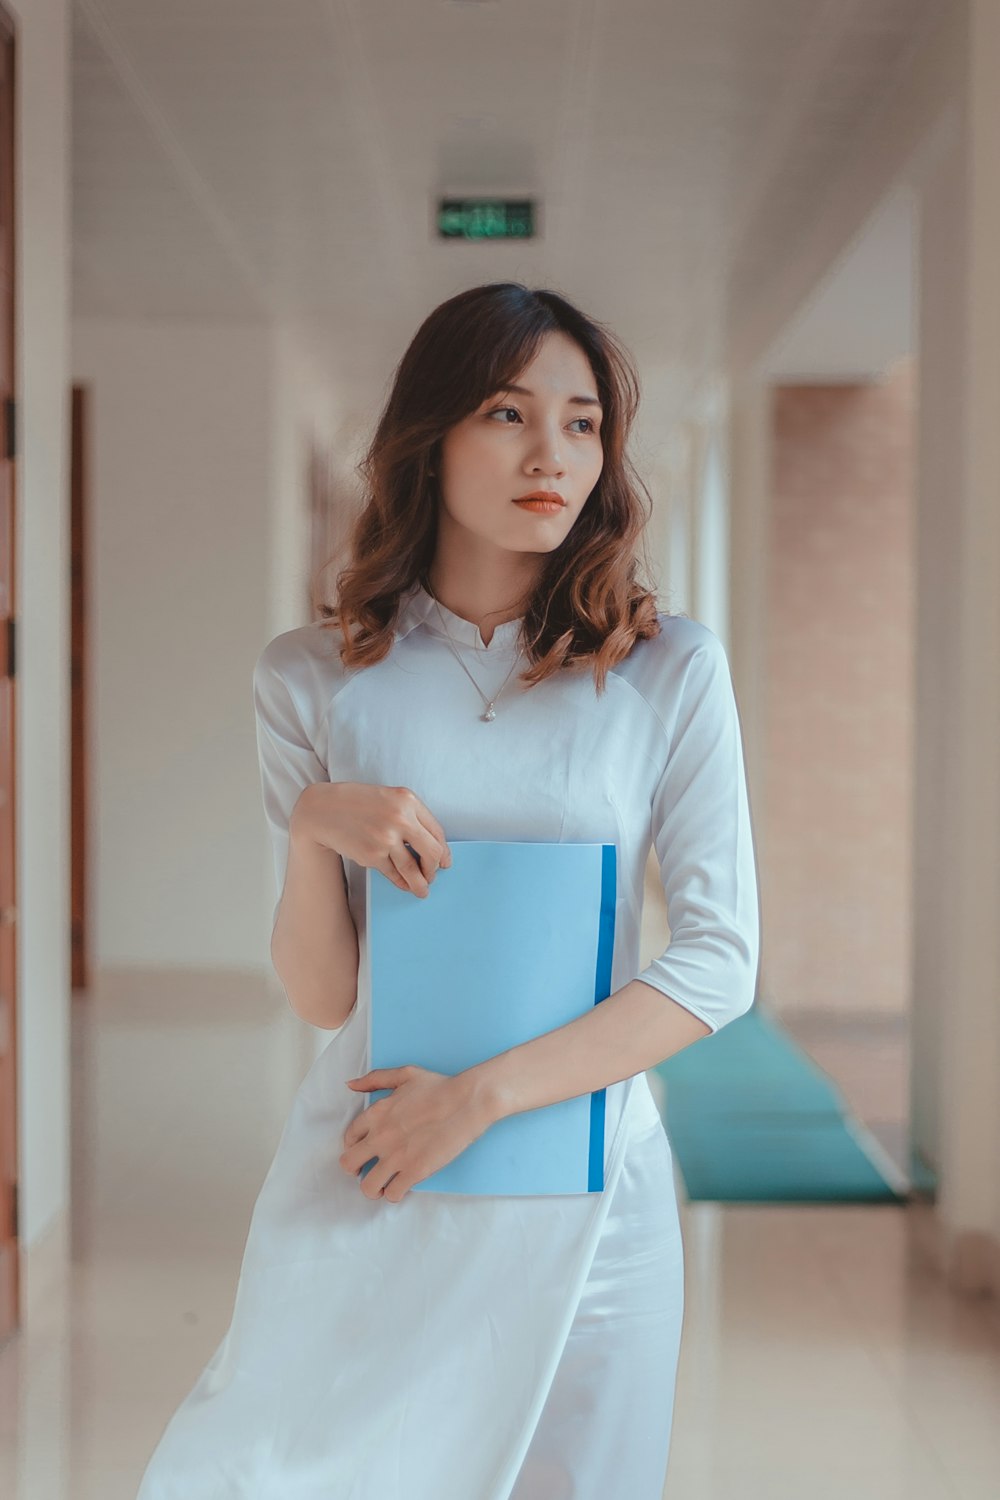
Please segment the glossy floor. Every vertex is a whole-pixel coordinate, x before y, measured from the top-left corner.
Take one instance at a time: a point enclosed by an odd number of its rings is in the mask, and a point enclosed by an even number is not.
[[[58,1235],[33,1262],[30,1317],[22,1335],[0,1350],[0,1494],[12,1500],[133,1500],[143,1464],[170,1413],[208,1358],[228,1324],[249,1213],[307,1058],[312,1035],[279,1003],[248,999],[246,984],[192,994],[173,985],[99,995],[73,1005],[73,1217],[60,1254]],[[921,1264],[911,1209],[724,1207],[698,1204],[683,1206],[687,1302],[667,1500],[994,1500],[1000,1492],[1000,1329],[994,1305],[959,1301]],[[851,1049],[842,1047],[838,1066],[850,1069]]]

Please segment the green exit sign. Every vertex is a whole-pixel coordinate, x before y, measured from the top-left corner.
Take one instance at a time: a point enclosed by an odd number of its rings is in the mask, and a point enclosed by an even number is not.
[[[532,239],[535,233],[535,203],[528,199],[475,198],[447,198],[437,200],[437,232],[439,238],[478,240],[517,239]]]

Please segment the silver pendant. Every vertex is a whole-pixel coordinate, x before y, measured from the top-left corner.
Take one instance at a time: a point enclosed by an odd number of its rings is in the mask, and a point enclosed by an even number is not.
[[[489,722],[495,719],[496,715],[492,701],[488,706],[487,710],[480,716],[483,721]]]

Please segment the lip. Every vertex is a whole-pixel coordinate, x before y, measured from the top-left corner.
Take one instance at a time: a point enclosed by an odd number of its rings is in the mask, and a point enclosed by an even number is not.
[[[558,492],[538,490],[521,497],[515,497],[514,502],[527,509],[540,513],[554,513],[565,507],[566,502]]]

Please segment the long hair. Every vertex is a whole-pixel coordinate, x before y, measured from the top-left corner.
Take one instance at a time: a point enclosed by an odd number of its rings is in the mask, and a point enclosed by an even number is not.
[[[561,330],[573,338],[590,362],[602,405],[603,469],[564,542],[543,557],[539,576],[526,604],[521,639],[529,665],[519,678],[531,687],[559,669],[593,670],[598,693],[603,692],[608,669],[628,654],[637,640],[659,634],[656,596],[637,579],[639,550],[653,502],[625,452],[639,400],[639,382],[630,354],[609,330],[552,290],[532,290],[519,283],[499,282],[472,287],[439,304],[423,321],[401,359],[372,440],[358,468],[364,481],[364,501],[348,537],[349,561],[336,577],[336,603],[319,605],[326,624],[342,629],[341,660],[348,668],[375,665],[391,650],[400,596],[414,581],[424,583],[435,553],[439,492],[435,473],[443,434],[524,371],[547,332]]]

